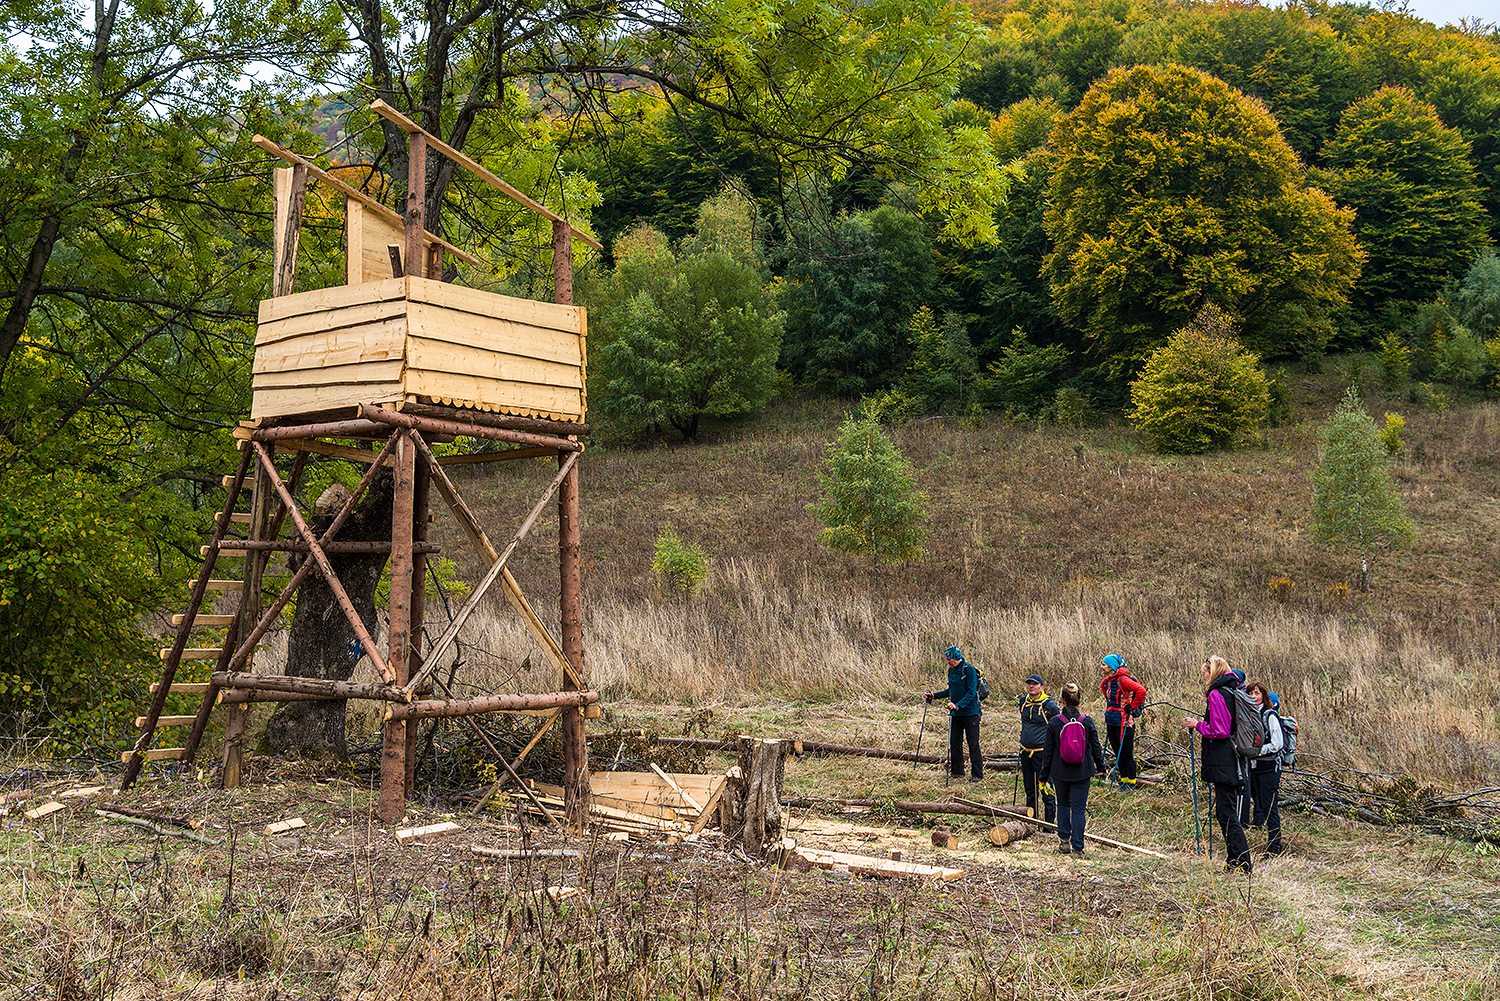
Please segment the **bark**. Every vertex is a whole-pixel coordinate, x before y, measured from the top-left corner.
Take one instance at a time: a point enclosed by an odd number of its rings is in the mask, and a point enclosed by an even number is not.
[[[314,573],[301,586],[289,639],[285,675],[331,681],[349,681],[359,658],[355,634],[321,573]],[[344,727],[345,701],[288,702],[280,706],[268,722],[264,746],[270,753],[348,759]],[[389,557],[387,553],[329,553],[329,561],[370,634],[376,637],[375,588]],[[388,473],[378,477],[338,533],[338,541],[390,541],[394,481]],[[321,502],[309,524],[319,534],[332,522],[337,506],[328,510]]]

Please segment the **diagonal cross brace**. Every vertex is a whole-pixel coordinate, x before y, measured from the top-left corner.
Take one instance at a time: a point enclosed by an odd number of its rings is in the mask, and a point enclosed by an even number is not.
[[[307,525],[263,445],[253,440],[252,445],[272,485],[276,489],[309,549],[330,589],[334,594],[346,618],[373,664],[387,683],[393,683],[395,679],[340,582],[318,540]],[[378,461],[371,466],[369,473],[373,474],[382,468]],[[396,438],[395,434],[387,444],[386,452],[390,450]],[[352,503],[346,503],[345,510],[352,510]]]
[[[426,657],[424,665],[405,687],[408,692],[415,691],[416,687],[430,676],[464,624],[505,568],[506,564],[576,462],[580,453],[572,452],[567,457],[537,503],[528,514],[504,550],[490,567],[485,576],[453,619],[446,630]],[[428,459],[430,466],[443,480],[447,479],[431,456],[424,441],[421,446]],[[421,434],[414,433],[412,437],[420,442]],[[446,487],[451,489],[451,482],[447,482]]]

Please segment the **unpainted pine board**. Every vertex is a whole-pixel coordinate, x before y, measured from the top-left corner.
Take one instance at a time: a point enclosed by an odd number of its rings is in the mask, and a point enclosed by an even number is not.
[[[331,323],[319,329],[297,332],[278,332],[278,337],[261,341],[256,345],[253,371],[275,371],[298,367],[315,367],[321,364],[349,364],[364,360],[385,360],[402,357],[408,326],[404,310],[391,315],[389,310],[359,307],[317,315],[333,320],[346,319],[347,323]]]
[[[671,792],[670,787],[653,773],[616,772],[591,772],[590,779],[591,790],[598,792],[612,789],[647,788]],[[696,773],[668,773],[678,784],[698,798],[698,793],[711,794],[712,790],[725,782],[725,776]]]
[[[256,372],[251,376],[254,390],[267,389],[359,386],[374,384],[399,384],[404,362],[398,359],[343,365],[333,365],[286,372]]]
[[[173,748],[155,748],[144,751],[140,755],[145,761],[172,760],[180,759],[185,748],[177,747]],[[137,753],[132,750],[128,750],[121,753],[121,762],[128,762],[132,755]]]
[[[388,278],[383,281],[310,290],[272,299],[263,300],[259,303],[257,322],[261,325],[291,317],[324,312],[354,305],[392,300],[403,300],[407,298],[407,279]]]
[[[303,818],[297,817],[267,825],[265,832],[267,836],[273,836],[306,827],[306,823]]]
[[[450,309],[468,312],[484,317],[503,316],[537,327],[574,332],[580,331],[579,307],[508,296],[424,278],[412,277],[409,281],[408,298],[413,302],[429,303]]]
[[[344,204],[345,212],[345,284],[351,286],[362,283],[361,262],[361,251],[366,213],[364,206],[355,200],[345,196]]]
[[[462,405],[487,404],[502,406],[509,413],[536,415],[561,420],[575,420],[580,416],[581,390],[511,382],[499,382],[451,373],[437,373],[408,368],[405,381],[406,394],[413,396],[426,396]]]
[[[398,830],[396,836],[398,842],[409,842],[415,840],[423,840],[462,832],[463,828],[458,824],[450,821],[421,827]]]
[[[796,854],[813,866],[824,868],[843,866],[853,872],[870,875],[930,877],[948,881],[963,877],[965,870],[956,868],[927,865],[838,852],[799,847],[794,849]]]
[[[414,372],[422,372],[437,378],[454,376],[497,383],[523,384],[573,391],[575,395],[581,388],[581,373],[578,368],[547,361],[470,347],[462,347],[412,336],[407,343],[407,368]]]
[[[66,809],[65,804],[57,801],[51,801],[27,811],[22,815],[29,820],[36,820],[44,818],[54,813]]]
[[[549,326],[506,315],[482,316],[420,302],[409,302],[407,311],[413,335],[447,343],[539,359],[578,368],[581,358],[581,340],[576,330]]]
[[[225,615],[201,614],[195,616],[193,622],[194,628],[214,628],[226,626],[235,620],[236,615]],[[172,616],[172,626],[179,626],[186,620],[186,613],[177,613]]]
[[[364,212],[355,257],[359,265],[358,276],[351,279],[351,284],[386,280],[392,277],[387,248],[391,243],[405,248],[405,227],[370,212]]]
[[[334,308],[291,316],[258,324],[255,344],[258,350],[289,339],[311,335],[323,335],[336,330],[406,317],[408,304],[403,298],[370,302],[358,302]]]
[[[252,416],[258,418],[313,413],[323,409],[357,405],[361,403],[388,404],[402,399],[402,386],[398,383],[379,385],[372,384],[351,386],[277,389],[273,388],[255,389],[252,398]],[[220,559],[242,557],[243,553],[229,551],[220,554]]]

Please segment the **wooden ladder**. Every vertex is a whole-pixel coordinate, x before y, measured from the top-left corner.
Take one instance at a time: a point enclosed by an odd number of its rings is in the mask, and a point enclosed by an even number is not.
[[[246,557],[246,550],[224,550],[221,546],[233,525],[249,525],[253,514],[234,511],[242,494],[246,492],[246,481],[253,458],[251,450],[244,448],[238,473],[222,477],[229,494],[216,520],[213,541],[199,549],[204,561],[193,584],[186,609],[171,619],[176,629],[174,645],[159,650],[163,665],[160,679],[149,688],[153,697],[145,714],[134,719],[140,733],[134,747],[120,755],[127,768],[119,788],[123,791],[134,782],[144,762],[167,760],[191,761],[218,696],[215,686],[208,682],[175,682],[175,676],[183,661],[215,661],[215,671],[223,671],[235,651],[240,625],[240,614],[203,614],[205,602],[210,606],[219,595],[245,590],[244,579],[221,579],[213,576],[220,560]],[[163,715],[168,696],[198,696],[201,700],[197,715]],[[169,727],[192,727],[186,739],[174,747],[152,747],[159,729]],[[224,629],[224,636],[218,645],[191,646],[195,632],[206,629]],[[240,759],[236,752],[231,766],[226,753],[225,786],[239,785]]]

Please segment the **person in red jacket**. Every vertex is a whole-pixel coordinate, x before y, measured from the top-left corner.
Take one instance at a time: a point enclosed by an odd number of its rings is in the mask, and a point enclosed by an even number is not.
[[[1106,720],[1107,738],[1117,760],[1117,773],[1123,789],[1134,790],[1137,784],[1137,769],[1133,751],[1134,724],[1145,701],[1146,689],[1130,676],[1125,660],[1117,655],[1111,654],[1102,657],[1101,666],[1104,673],[1100,688],[1106,702]]]

